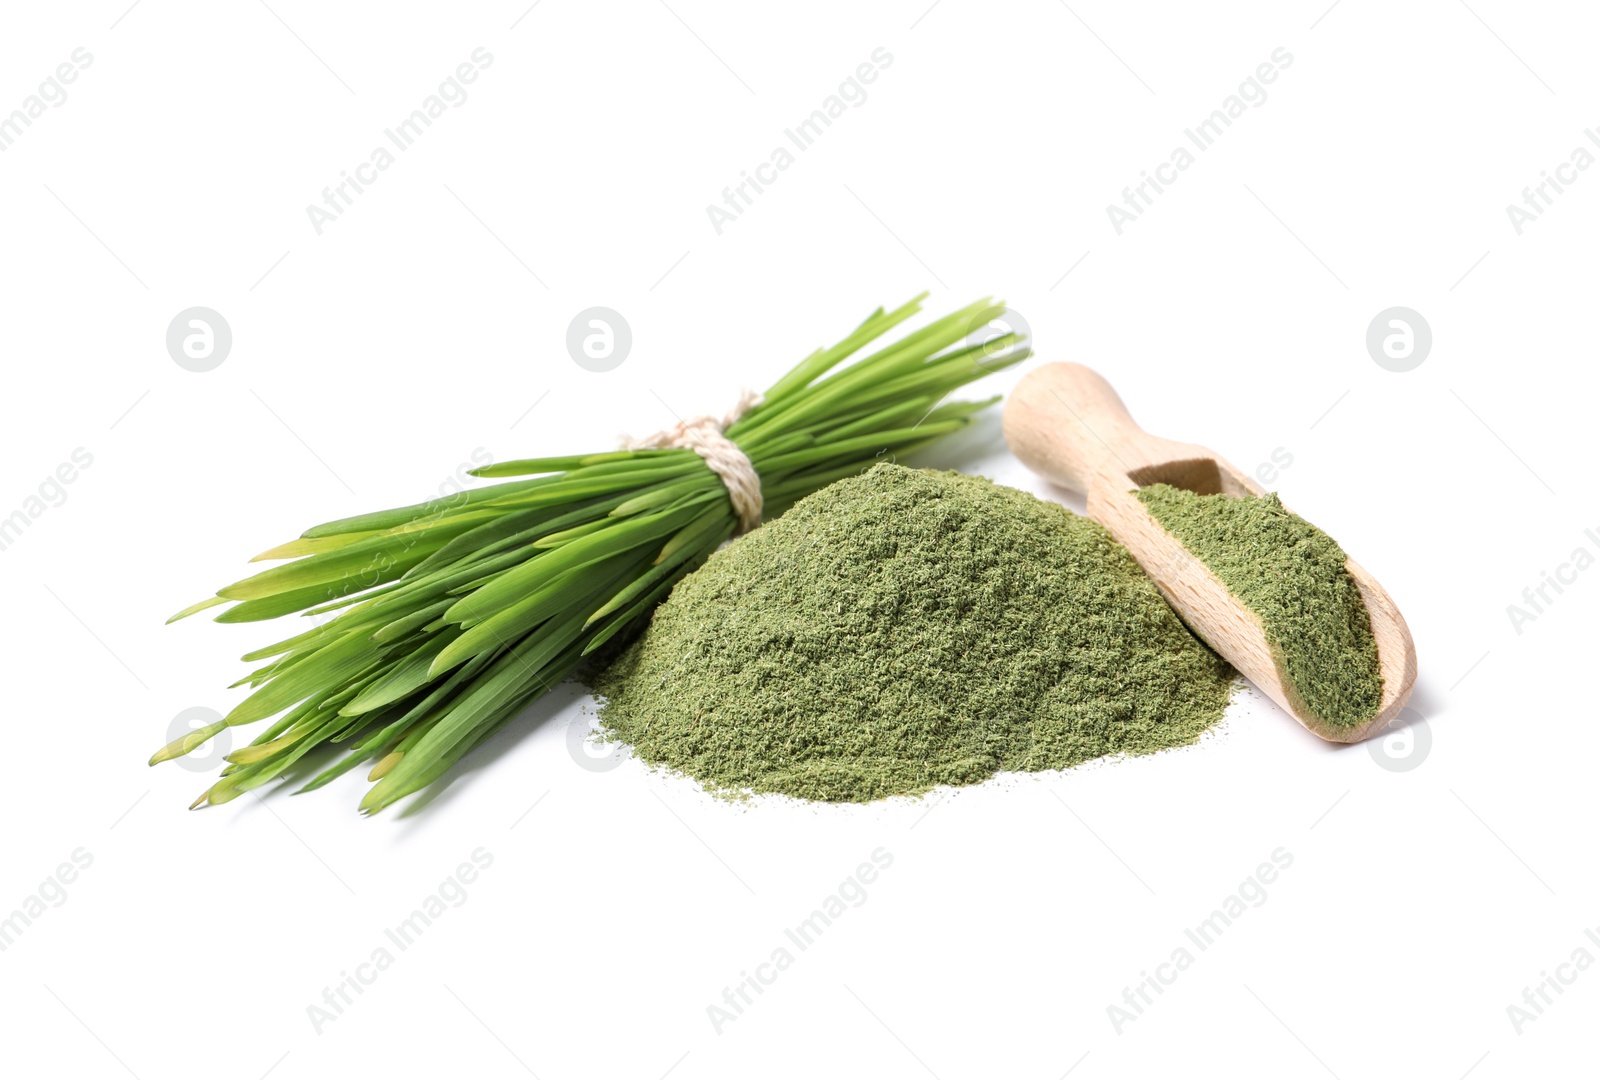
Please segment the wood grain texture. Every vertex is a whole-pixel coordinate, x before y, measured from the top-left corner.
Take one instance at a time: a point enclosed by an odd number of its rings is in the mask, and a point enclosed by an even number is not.
[[[1058,363],[1037,368],[1019,383],[1005,406],[1003,425],[1008,444],[1020,460],[1045,478],[1086,495],[1088,516],[1105,526],[1132,554],[1176,611],[1198,635],[1276,703],[1316,735],[1333,742],[1357,742],[1388,725],[1408,702],[1416,679],[1415,648],[1403,617],[1384,589],[1352,559],[1345,563],[1366,605],[1378,651],[1383,686],[1378,712],[1362,725],[1336,726],[1312,716],[1287,678],[1280,658],[1267,640],[1260,618],[1229,592],[1208,567],[1155,521],[1133,492],[1139,487],[1159,482],[1205,494],[1256,495],[1265,493],[1246,475],[1206,447],[1152,436],[1137,426],[1113,388],[1093,370],[1078,364]]]

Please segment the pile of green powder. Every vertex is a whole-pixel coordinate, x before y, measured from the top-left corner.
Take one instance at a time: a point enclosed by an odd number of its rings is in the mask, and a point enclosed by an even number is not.
[[[1260,617],[1269,644],[1309,712],[1334,726],[1353,726],[1375,716],[1383,689],[1378,654],[1368,611],[1346,566],[1347,555],[1331,537],[1285,508],[1276,494],[1240,497],[1201,495],[1161,483],[1140,489],[1137,496],[1158,523],[1202,561],[1233,594]]]
[[[1141,754],[1190,743],[1221,718],[1231,693],[1233,671],[1186,629],[1128,553],[1100,526],[1057,505],[976,477],[882,464],[803,499],[786,514],[725,548],[677,586],[640,638],[595,678],[608,737],[627,742],[645,762],[683,772],[721,794],[780,793],[807,799],[860,802],[983,781],[998,772],[1064,769],[1109,754]]]

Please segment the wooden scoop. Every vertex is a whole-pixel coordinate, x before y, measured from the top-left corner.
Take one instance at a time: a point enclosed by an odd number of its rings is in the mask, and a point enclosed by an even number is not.
[[[1095,371],[1077,364],[1055,363],[1037,369],[1020,381],[1005,406],[1003,424],[1006,439],[1016,456],[1041,476],[1087,495],[1087,515],[1107,528],[1132,554],[1185,622],[1220,655],[1310,731],[1331,742],[1357,742],[1394,720],[1409,699],[1417,673],[1414,645],[1400,612],[1383,588],[1352,559],[1345,563],[1368,610],[1378,651],[1382,688],[1378,713],[1364,725],[1334,726],[1310,714],[1268,644],[1260,619],[1231,594],[1219,579],[1151,516],[1133,492],[1140,487],[1160,482],[1202,494],[1255,495],[1264,494],[1248,477],[1208,448],[1152,436],[1137,426],[1113,388]]]

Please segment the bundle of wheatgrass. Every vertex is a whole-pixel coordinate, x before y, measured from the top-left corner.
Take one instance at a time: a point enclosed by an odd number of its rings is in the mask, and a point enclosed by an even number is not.
[[[245,623],[297,612],[325,619],[309,630],[243,656],[246,662],[267,662],[240,681],[255,691],[219,722],[185,735],[154,754],[152,764],[191,752],[225,729],[281,715],[248,746],[230,753],[220,778],[194,804],[225,802],[292,770],[311,751],[338,743],[344,754],[300,789],[311,790],[366,762],[373,762],[361,810],[373,813],[432,782],[527,704],[568,676],[585,655],[632,626],[723,542],[829,483],[964,427],[989,401],[940,404],[949,392],[1029,355],[1012,334],[970,344],[1005,308],[986,300],[949,315],[841,369],[840,364],[920,310],[921,297],[893,311],[877,310],[841,343],[813,353],[729,422],[682,425],[653,448],[509,462],[475,470],[482,477],[534,476],[411,506],[329,522],[256,558],[294,560],[242,580],[172,618],[235,601],[216,621]]]

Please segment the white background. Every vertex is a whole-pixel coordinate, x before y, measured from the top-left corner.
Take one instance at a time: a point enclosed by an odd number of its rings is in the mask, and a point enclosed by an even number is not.
[[[18,509],[79,446],[94,460],[0,557],[8,699],[0,915],[24,904],[77,848],[93,862],[0,956],[0,1060],[8,1073],[273,1078],[444,1071],[488,1077],[999,1076],[1506,1077],[1577,1074],[1591,1055],[1600,973],[1588,969],[1519,1034],[1506,1010],[1600,928],[1592,653],[1600,571],[1586,571],[1518,634],[1505,609],[1593,538],[1593,240],[1600,215],[1600,169],[1580,176],[1519,236],[1505,211],[1599,126],[1594,14],[1581,5],[1462,2],[1156,5],[1038,0],[752,5],[697,0],[438,4],[6,3],[0,39],[0,114],[18,106],[78,47],[94,61],[0,156],[5,382],[0,517]],[[643,767],[581,768],[567,746],[589,700],[570,686],[530,708],[422,810],[359,819],[360,776],[299,799],[280,791],[189,814],[209,774],[143,763],[185,708],[230,708],[238,655],[280,635],[276,626],[161,625],[167,614],[246,572],[245,558],[317,521],[426,498],[479,448],[497,458],[599,450],[769,384],[814,347],[927,287],[933,313],[997,294],[1028,321],[1041,361],[1076,359],[1105,372],[1149,431],[1206,444],[1248,471],[1282,447],[1294,460],[1273,485],[1383,581],[1410,621],[1421,661],[1413,727],[1382,766],[1368,747],[1328,747],[1246,692],[1214,735],[1186,751],[873,806],[726,805]],[[305,212],[479,46],[494,56],[469,92],[319,236]],[[1105,211],[1280,46],[1294,58],[1268,92],[1119,236]],[[719,236],[705,211],[880,46],[894,58],[867,93]],[[706,1011],[878,847],[894,858],[866,895],[720,1034]],[[1294,865],[1136,1021],[1116,1029],[1106,1012],[1280,846]],[[319,1033],[306,1012],[478,848],[494,859],[466,895]],[[597,304],[625,314],[635,343],[615,372],[582,371],[563,346],[572,315]],[[1394,304],[1423,313],[1435,345],[1416,371],[1389,373],[1366,353],[1367,323]],[[234,347],[214,372],[185,372],[166,353],[167,323],[195,304],[224,314]],[[925,459],[1061,498],[1008,458],[995,418]]]

